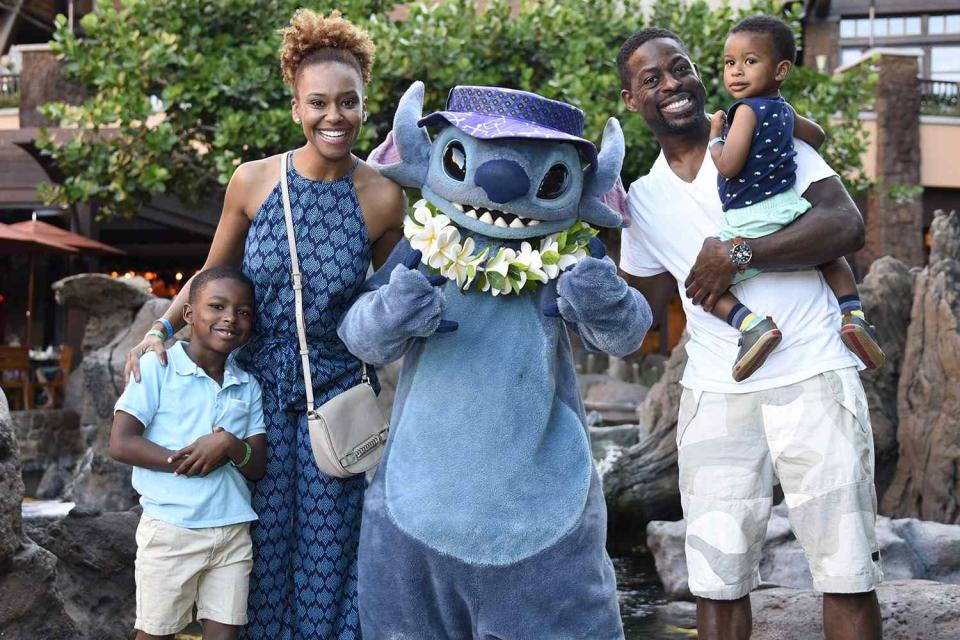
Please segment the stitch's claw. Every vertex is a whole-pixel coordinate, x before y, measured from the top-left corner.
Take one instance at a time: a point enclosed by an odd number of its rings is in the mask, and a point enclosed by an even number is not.
[[[544,316],[551,317],[560,317],[560,312],[558,303],[554,302],[545,306],[542,311]]]
[[[607,253],[604,243],[598,237],[594,237],[589,240],[588,250],[592,258],[603,259]]]
[[[427,278],[431,285],[436,286],[441,286],[445,284],[449,279],[442,275],[433,275],[427,277]]]
[[[413,270],[418,268],[422,258],[422,252],[419,250],[414,250],[405,257],[403,261],[403,265],[409,269]]]
[[[447,333],[452,332],[457,330],[459,325],[456,321],[445,320],[441,319],[440,324],[434,333]]]

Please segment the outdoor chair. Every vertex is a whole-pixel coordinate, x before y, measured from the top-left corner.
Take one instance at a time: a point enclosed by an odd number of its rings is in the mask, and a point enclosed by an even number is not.
[[[47,395],[47,401],[44,407],[51,408],[58,406],[58,399],[62,403],[65,392],[66,384],[71,368],[73,348],[67,345],[61,345],[59,364],[55,367],[43,367],[37,370],[35,386],[44,389]]]
[[[22,410],[30,409],[31,404],[30,399],[32,391],[32,387],[30,379],[30,365],[27,347],[0,346],[0,386],[7,395],[10,407],[18,406]]]

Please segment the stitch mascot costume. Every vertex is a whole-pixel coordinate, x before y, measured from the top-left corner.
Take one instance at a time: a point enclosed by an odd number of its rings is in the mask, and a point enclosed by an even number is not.
[[[620,216],[599,200],[615,183],[622,163],[623,135],[615,119],[607,124],[600,154],[583,136],[583,113],[575,107],[530,93],[499,88],[459,86],[450,91],[446,109],[421,119],[424,86],[417,82],[402,96],[390,137],[369,159],[384,175],[423,194],[405,225],[406,238],[344,317],[338,332],[350,350],[369,363],[380,364],[405,356],[393,411],[389,445],[366,495],[359,553],[359,601],[364,638],[371,640],[464,640],[614,639],[623,637],[612,565],[605,551],[606,509],[594,467],[565,324],[591,349],[624,356],[638,348],[650,324],[650,306],[618,276],[590,225],[620,226]]]

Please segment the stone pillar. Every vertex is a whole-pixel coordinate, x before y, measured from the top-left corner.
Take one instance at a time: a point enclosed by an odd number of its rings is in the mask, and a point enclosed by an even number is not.
[[[46,44],[22,45],[19,48],[22,53],[21,92],[19,107],[20,126],[23,128],[56,126],[56,124],[41,116],[37,108],[48,102],[56,101],[77,104],[83,101],[85,94],[83,88],[65,79],[61,72],[61,65],[47,43]]]
[[[907,336],[898,390],[898,429],[899,457],[893,482],[883,497],[882,512],[893,517],[910,517],[960,525],[960,468],[957,461],[960,446],[960,341],[960,214],[937,211],[931,227],[933,239],[929,264],[917,277],[913,300],[912,317]]]
[[[831,73],[839,64],[838,57],[839,23],[838,19],[827,19],[823,20],[810,20],[804,25],[803,40],[803,67],[814,69],[821,73]]]
[[[866,234],[865,246],[857,255],[857,264],[865,269],[875,260],[885,255],[890,255],[900,260],[909,267],[922,266],[924,262],[922,197],[918,188],[920,184],[920,150],[919,139],[920,93],[917,79],[918,58],[911,54],[882,53],[877,58],[878,76],[874,111],[877,119],[876,136],[876,183],[868,197],[865,214]]]

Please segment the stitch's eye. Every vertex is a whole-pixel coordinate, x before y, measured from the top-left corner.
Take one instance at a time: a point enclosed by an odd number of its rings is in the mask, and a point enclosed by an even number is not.
[[[565,192],[568,185],[569,172],[566,166],[560,162],[550,167],[540,184],[537,194],[537,198],[551,200],[559,197]]]
[[[466,176],[466,160],[465,151],[462,145],[459,141],[451,141],[446,147],[443,154],[443,167],[448,176],[460,182],[464,181]]]

